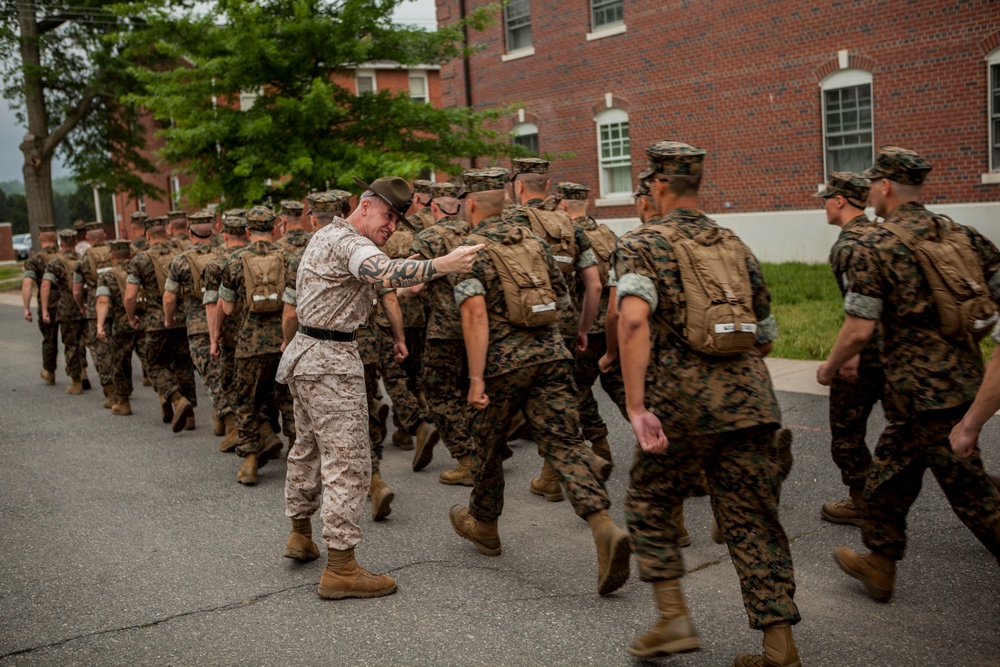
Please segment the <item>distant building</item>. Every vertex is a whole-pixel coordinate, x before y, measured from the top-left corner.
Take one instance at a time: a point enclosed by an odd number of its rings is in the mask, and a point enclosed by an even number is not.
[[[917,150],[935,166],[925,189],[928,206],[980,228],[1000,243],[1000,12],[995,1],[822,3],[814,0],[642,2],[631,0],[510,0],[495,26],[469,36],[476,49],[467,60],[456,59],[441,69],[443,105],[483,109],[523,102],[504,127],[518,143],[545,154],[573,153],[574,157],[554,161],[552,178],[590,184],[596,215],[622,231],[637,224],[631,194],[636,174],[646,166],[643,147],[658,139],[682,140],[709,150],[702,202],[707,212],[738,231],[764,259],[822,261],[837,231],[828,229],[811,193],[835,170],[859,171],[869,166],[879,145],[894,144]],[[437,0],[439,24],[447,25],[492,0]]]

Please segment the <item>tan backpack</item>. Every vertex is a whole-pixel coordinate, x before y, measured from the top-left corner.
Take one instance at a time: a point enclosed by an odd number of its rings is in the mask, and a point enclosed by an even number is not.
[[[714,356],[733,356],[749,352],[756,345],[757,319],[753,309],[753,297],[745,247],[735,234],[727,229],[716,226],[703,230],[692,238],[667,225],[653,224],[652,228],[660,231],[673,247],[682,283],[682,305],[684,309],[684,331],[679,336],[697,352]]]
[[[494,264],[502,287],[507,312],[504,317],[491,312],[490,316],[507,322],[516,328],[536,328],[551,325],[557,321],[556,294],[551,284],[548,265],[545,260],[543,246],[524,229],[515,226],[501,244],[474,233],[466,238],[486,245],[485,250]]]
[[[277,252],[270,252],[266,255],[261,255],[251,252],[244,252],[240,256],[244,270],[244,282],[246,294],[246,304],[250,312],[259,313],[273,313],[283,309],[282,294],[285,286],[284,257],[283,253]]]
[[[883,226],[899,238],[913,254],[921,271],[929,285],[933,302],[940,318],[942,335],[955,340],[980,341],[1000,318],[997,303],[988,290],[981,261],[966,234],[954,227],[958,224],[946,216],[936,214],[931,220],[931,235],[924,238],[919,238],[896,223],[884,222]]]
[[[607,286],[608,282],[611,257],[614,251],[616,245],[617,237],[612,230],[603,224],[599,224],[597,229],[589,230],[584,231],[598,259],[598,266],[600,274],[601,286]]]
[[[187,255],[192,278],[193,291],[194,297],[200,300],[205,292],[204,281],[204,270],[210,263],[218,258],[218,254],[213,251],[203,253],[193,252]]]
[[[564,211],[550,211],[528,206],[519,209],[530,219],[532,231],[548,243],[559,268],[564,275],[574,273],[576,269],[574,260],[577,254],[575,231],[572,221]]]
[[[414,235],[410,230],[404,227],[400,226],[389,238],[382,249],[390,259],[399,259],[409,257],[412,246]]]
[[[176,254],[171,247],[170,252],[164,253],[155,253],[151,251],[147,251],[154,268],[154,272],[157,283],[157,293],[161,298],[165,290],[165,285],[169,272],[169,267]]]
[[[96,289],[96,282],[99,274],[103,273],[112,266],[112,260],[109,246],[92,246],[86,253],[91,274],[94,280],[94,286]]]

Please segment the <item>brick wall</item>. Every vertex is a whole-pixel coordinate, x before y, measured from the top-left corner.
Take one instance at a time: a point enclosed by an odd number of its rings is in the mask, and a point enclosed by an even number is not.
[[[820,79],[841,69],[838,51],[847,50],[849,67],[871,72],[873,81],[874,145],[897,144],[923,153],[935,168],[925,189],[929,203],[987,202],[1000,200],[1000,185],[983,185],[981,176],[988,171],[986,54],[1000,46],[1000,13],[995,2],[922,0],[918,2],[871,1],[813,2],[808,0],[757,2],[694,0],[648,3],[624,0],[624,33],[591,41],[588,1],[531,0],[533,55],[504,62],[503,20],[483,32],[469,35],[479,49],[470,59],[473,105],[481,109],[523,102],[527,119],[538,126],[540,152],[576,154],[553,164],[552,179],[590,183],[593,197],[599,180],[595,117],[611,93],[614,105],[629,111],[633,175],[645,167],[644,146],[658,139],[682,140],[709,150],[702,203],[707,212],[746,212],[816,208],[812,193],[825,176]],[[465,105],[462,60],[453,60],[441,72],[442,102],[447,106]],[[437,0],[438,20],[444,26],[459,19],[459,0]],[[600,217],[634,216],[632,206],[597,209]],[[465,0],[470,11],[489,0]]]

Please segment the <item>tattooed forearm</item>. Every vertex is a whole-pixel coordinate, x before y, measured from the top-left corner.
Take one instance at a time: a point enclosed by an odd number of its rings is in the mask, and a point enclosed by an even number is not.
[[[362,280],[392,288],[408,286],[429,281],[437,275],[431,259],[426,261],[406,259],[391,260],[384,255],[376,255],[363,262],[359,269],[359,275]]]

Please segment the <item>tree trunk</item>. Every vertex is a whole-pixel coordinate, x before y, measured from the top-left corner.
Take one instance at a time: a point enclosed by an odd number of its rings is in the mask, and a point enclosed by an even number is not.
[[[26,113],[28,124],[28,133],[20,146],[24,159],[23,170],[29,227],[35,249],[39,249],[38,232],[39,225],[54,224],[54,207],[51,177],[52,148],[46,146],[48,135],[48,122],[42,75],[35,0],[21,0],[18,5],[22,66],[24,76]]]

